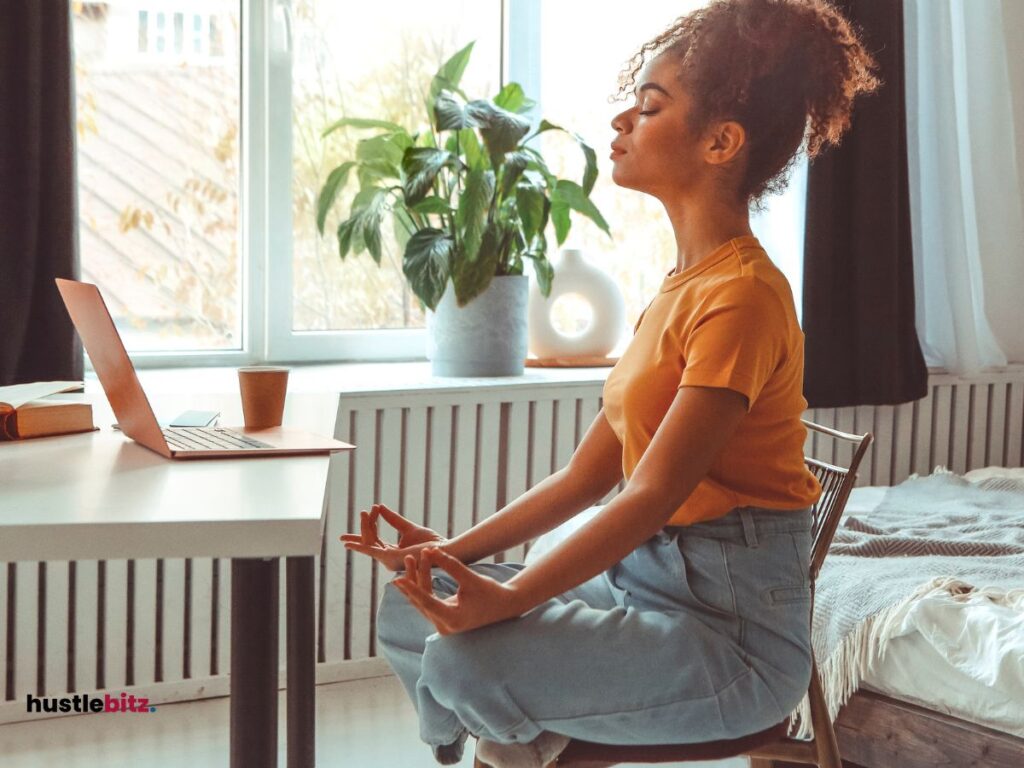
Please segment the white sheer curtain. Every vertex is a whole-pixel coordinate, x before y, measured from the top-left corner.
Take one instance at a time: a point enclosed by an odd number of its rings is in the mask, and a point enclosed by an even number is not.
[[[904,0],[908,152],[916,303],[916,327],[928,365],[964,375],[1007,364],[1007,357],[995,338],[985,312],[981,256],[988,248],[1016,252],[1024,241],[1020,183],[1013,160],[1014,129],[1001,5],[998,0]]]

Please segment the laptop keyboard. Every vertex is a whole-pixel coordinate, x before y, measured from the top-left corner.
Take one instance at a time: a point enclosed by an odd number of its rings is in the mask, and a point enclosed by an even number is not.
[[[233,430],[215,427],[167,428],[162,430],[164,437],[171,448],[178,450],[210,450],[227,449],[240,450],[273,448],[269,444],[253,439]]]

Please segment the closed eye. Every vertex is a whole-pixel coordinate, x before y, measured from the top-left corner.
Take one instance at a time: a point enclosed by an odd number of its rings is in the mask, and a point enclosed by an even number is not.
[[[641,111],[637,114],[644,115],[648,115],[656,113],[656,111]]]

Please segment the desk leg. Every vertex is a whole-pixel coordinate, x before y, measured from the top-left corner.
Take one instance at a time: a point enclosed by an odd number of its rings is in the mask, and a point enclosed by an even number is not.
[[[279,603],[279,558],[232,558],[230,721],[230,768],[277,768],[277,727]]]
[[[287,762],[288,768],[313,768],[315,764],[315,674],[314,557],[295,556],[287,558]]]

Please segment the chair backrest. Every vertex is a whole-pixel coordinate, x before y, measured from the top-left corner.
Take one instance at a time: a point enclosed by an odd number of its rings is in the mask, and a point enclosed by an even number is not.
[[[805,463],[821,484],[823,493],[813,508],[813,539],[810,569],[811,582],[813,586],[832,541],[848,497],[858,477],[857,470],[862,459],[873,438],[870,432],[860,435],[847,433],[800,419],[807,428],[839,440],[849,442],[855,445],[853,456],[848,467],[837,466],[811,457],[805,457]]]

